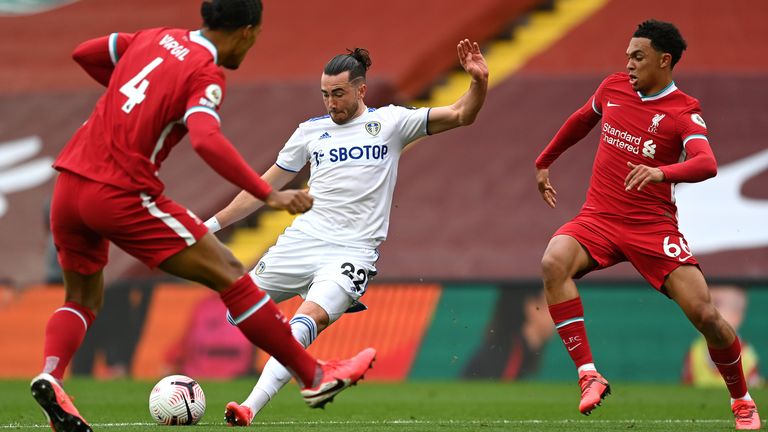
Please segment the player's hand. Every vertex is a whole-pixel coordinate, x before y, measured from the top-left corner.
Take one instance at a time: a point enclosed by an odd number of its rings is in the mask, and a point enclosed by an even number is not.
[[[542,197],[547,204],[552,208],[556,208],[556,197],[557,193],[553,187],[550,183],[548,169],[537,169],[536,178],[539,191]]]
[[[461,66],[464,68],[475,81],[484,81],[488,79],[489,72],[487,64],[480,50],[479,45],[475,42],[471,42],[466,38],[458,43],[457,48],[458,55]]]
[[[313,203],[313,199],[309,194],[307,189],[303,190],[298,190],[288,189],[290,190],[278,191],[272,191],[265,201],[271,207],[288,211],[291,214],[303,213],[311,209]]]
[[[635,188],[640,192],[649,182],[658,183],[664,181],[664,173],[658,168],[651,167],[644,165],[637,165],[630,162],[626,163],[631,170],[625,179],[625,190],[629,191]]]

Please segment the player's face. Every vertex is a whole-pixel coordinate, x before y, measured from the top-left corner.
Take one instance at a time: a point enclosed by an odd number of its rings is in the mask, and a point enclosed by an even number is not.
[[[632,38],[626,52],[628,60],[626,67],[630,77],[630,83],[635,91],[639,91],[644,94],[649,94],[660,85],[663,78],[662,74],[668,65],[669,54],[661,54],[652,47],[650,39],[646,38]]]
[[[366,89],[366,85],[361,78],[357,79],[352,82],[349,81],[349,71],[336,75],[329,75],[323,74],[321,78],[321,91],[326,110],[333,121],[337,124],[343,124],[348,122],[356,117],[361,113],[364,106],[363,99]]]
[[[229,69],[237,69],[244,59],[250,48],[252,47],[261,31],[261,26],[249,26],[236,30],[234,34],[233,48],[231,54],[224,59],[222,59],[222,66]]]

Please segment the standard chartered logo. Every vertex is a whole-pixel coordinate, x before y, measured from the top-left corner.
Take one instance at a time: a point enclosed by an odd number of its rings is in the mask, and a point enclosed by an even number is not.
[[[602,129],[602,140],[608,144],[635,154],[639,154],[640,152],[641,137],[633,135],[627,131],[614,128],[610,123],[604,123]],[[656,146],[652,140],[647,140],[642,143],[642,152],[643,156],[653,159],[655,158]]]
[[[602,133],[603,141],[610,145],[617,147],[617,148],[626,150],[634,154],[639,154],[639,152],[641,137],[633,135],[626,131],[615,128],[607,122],[603,124]]]
[[[655,158],[656,146],[657,145],[653,143],[653,140],[648,140],[643,143],[643,155],[646,157],[653,159]]]

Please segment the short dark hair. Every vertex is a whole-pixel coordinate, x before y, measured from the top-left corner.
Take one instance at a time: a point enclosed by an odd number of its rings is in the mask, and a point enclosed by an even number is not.
[[[367,70],[369,69],[372,63],[368,50],[361,48],[355,48],[352,50],[347,49],[347,53],[334,56],[325,66],[323,72],[327,75],[334,76],[342,73],[346,71],[350,71],[349,82],[357,78],[361,77],[365,79]]]
[[[670,54],[672,58],[671,65],[672,69],[680,59],[683,52],[688,46],[676,26],[671,23],[651,19],[645,21],[638,25],[633,37],[645,38],[650,39],[652,47],[657,51]]]
[[[212,30],[233,30],[248,25],[257,26],[261,24],[263,6],[261,0],[204,0],[201,6],[201,14],[204,26]]]

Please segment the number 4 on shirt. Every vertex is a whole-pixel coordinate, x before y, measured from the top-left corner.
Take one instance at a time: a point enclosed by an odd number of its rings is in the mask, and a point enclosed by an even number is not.
[[[144,78],[163,62],[163,58],[157,57],[140,71],[140,72],[120,88],[121,93],[128,97],[128,99],[122,107],[122,110],[127,114],[131,112],[135,106],[143,102],[146,96],[145,93],[150,82]]]

